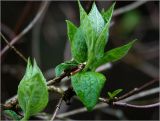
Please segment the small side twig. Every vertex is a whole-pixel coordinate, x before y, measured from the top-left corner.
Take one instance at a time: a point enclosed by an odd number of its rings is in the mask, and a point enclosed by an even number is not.
[[[57,105],[52,117],[50,121],[53,121],[55,118],[58,111],[59,110],[63,100],[63,97],[61,97]]]
[[[120,100],[120,102],[127,102],[137,99],[150,95],[157,93],[160,93],[160,88],[158,87],[156,88],[155,88],[143,91],[139,93],[128,97],[124,99]]]
[[[138,88],[135,88],[122,96],[116,99],[116,101],[118,101],[128,97],[138,92],[139,92],[145,88],[151,85],[156,82],[158,82],[158,79],[153,79],[155,80],[150,81],[147,83]]]

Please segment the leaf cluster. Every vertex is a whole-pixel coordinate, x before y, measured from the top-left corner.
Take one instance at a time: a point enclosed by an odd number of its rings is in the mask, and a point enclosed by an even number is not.
[[[71,77],[72,85],[77,95],[88,110],[92,110],[93,108],[96,104],[100,95],[100,93],[105,83],[106,78],[103,74],[95,72],[96,68],[104,64],[109,62],[113,62],[118,60],[125,56],[134,43],[135,39],[127,44],[117,48],[112,49],[106,52],[105,51],[105,47],[108,41],[109,35],[109,29],[113,12],[115,4],[114,2],[111,7],[107,10],[105,12],[104,10],[100,13],[94,1],[91,9],[89,13],[86,13],[81,4],[79,0],[78,3],[80,14],[80,26],[76,27],[73,23],[68,20],[66,20],[67,24],[67,31],[68,37],[71,47],[71,51],[73,60],[78,64],[86,62],[86,63],[85,67],[83,71],[76,74]],[[56,67],[56,75],[58,75],[65,71],[66,69],[70,68],[70,64],[66,63],[62,63]],[[109,98],[113,98],[115,93],[112,96],[110,92],[109,93],[111,97]],[[73,62],[71,65],[74,64]],[[65,64],[65,69],[64,67]],[[60,70],[62,71],[57,71]]]

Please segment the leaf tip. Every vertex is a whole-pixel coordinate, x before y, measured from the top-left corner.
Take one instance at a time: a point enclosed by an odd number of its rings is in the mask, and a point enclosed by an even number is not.
[[[114,8],[116,4],[116,0],[114,3],[113,1],[112,7]]]
[[[80,0],[77,0],[79,8],[79,9],[83,7],[82,6],[80,2]]]
[[[37,67],[37,63],[35,57],[33,60],[33,67]]]
[[[136,43],[137,40],[138,42],[138,39],[135,39],[131,41],[130,44],[132,45]]]

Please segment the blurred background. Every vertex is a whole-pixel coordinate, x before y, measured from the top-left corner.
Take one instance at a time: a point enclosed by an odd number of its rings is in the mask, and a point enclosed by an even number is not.
[[[136,38],[139,39],[138,40],[127,56],[120,61],[108,65],[108,69],[102,72],[107,77],[107,81],[102,92],[102,96],[106,97],[108,91],[113,91],[122,87],[123,91],[119,96],[154,79],[159,77],[159,5],[159,1],[147,1],[142,5],[132,10],[113,16],[110,31],[109,41],[106,47],[106,50],[120,46]],[[71,59],[70,47],[66,31],[67,29],[65,20],[70,20],[77,26],[79,26],[79,11],[77,2],[71,1],[53,1],[48,3],[48,5],[43,12],[43,13],[31,30],[20,39],[16,43],[14,46],[27,57],[35,58],[39,66],[43,72],[47,80],[54,78],[54,68],[58,64]],[[20,2],[2,1],[1,4],[1,31],[9,41],[15,37],[25,28],[26,28],[39,12],[44,3],[43,2],[29,1]],[[65,120],[131,120],[159,120],[159,108],[142,109],[102,107],[91,112],[83,112],[68,116]],[[1,102],[4,103],[9,98],[13,96],[17,93],[18,84],[22,78],[27,64],[12,50],[10,49],[1,56]],[[64,101],[59,112],[59,114],[83,107],[82,103],[75,98],[73,98],[70,105],[66,105]],[[45,113],[52,114],[56,106],[59,96],[55,93],[50,93],[50,101],[45,110]],[[155,94],[132,102],[130,103],[146,104],[155,102],[159,99],[159,95]],[[100,11],[104,8],[106,10],[114,1],[95,1]],[[134,3],[136,1],[116,1],[115,10]],[[83,1],[81,2],[87,13],[91,9],[92,1]],[[61,87],[65,89],[70,85],[70,81],[67,82],[63,81]],[[1,52],[7,44],[1,38]],[[157,83],[149,87],[150,88],[159,86],[158,81]],[[43,117],[33,117],[33,119],[38,119]],[[44,120],[45,116],[43,116]]]

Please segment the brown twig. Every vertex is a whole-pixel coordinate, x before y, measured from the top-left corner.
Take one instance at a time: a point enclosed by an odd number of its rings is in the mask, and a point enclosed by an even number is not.
[[[36,16],[35,17],[23,31],[14,38],[11,40],[10,45],[13,45],[14,44],[28,32],[35,24],[39,19],[45,10],[46,9],[48,8],[49,2],[50,1],[44,1],[38,11]],[[7,44],[1,52],[1,58],[9,48],[9,47]]]
[[[52,117],[50,121],[53,121],[55,118],[58,111],[59,110],[63,100],[63,97],[61,97],[57,105]]]
[[[9,101],[3,105],[1,103],[1,108],[4,110],[10,109],[14,107],[15,107],[18,102],[18,101],[17,97]]]
[[[47,84],[47,85],[56,84],[54,83],[59,83],[64,77],[68,76],[73,75],[80,71],[84,68],[85,64],[84,62],[84,64],[82,63],[80,64],[76,67],[72,68],[70,71],[66,71],[60,75],[60,76],[48,81]]]
[[[160,88],[158,87],[151,89],[140,92],[134,95],[128,97],[124,99],[120,100],[120,102],[127,102],[140,98],[150,95],[157,93],[160,93]]]
[[[62,73],[59,77],[55,77],[55,78],[48,81],[47,84],[48,85],[54,84],[59,82],[70,73],[63,72],[65,73]]]
[[[157,79],[154,80],[150,81],[147,83],[138,88],[135,88],[129,92],[125,94],[120,97],[117,98],[117,96],[115,99],[111,100],[109,100],[105,98],[99,98],[99,101],[102,102],[110,104],[113,104],[115,102],[120,102],[118,101],[123,102],[127,102],[131,100],[133,100],[137,98],[144,97],[148,95],[150,95],[154,93],[159,92],[160,89],[158,88],[160,87],[148,90],[146,90],[143,92],[136,94],[135,93],[139,92],[143,89],[149,86],[158,81]],[[136,95],[133,95],[134,94]]]
[[[113,106],[119,106],[123,107],[132,108],[141,109],[152,108],[160,106],[160,102],[154,103],[155,104],[143,105],[135,105],[126,103],[118,102],[113,102]]]
[[[145,88],[151,85],[156,82],[158,82],[158,79],[153,79],[155,80],[150,81],[147,83],[138,88],[135,88],[122,96],[116,99],[116,101],[118,101],[128,97],[138,92],[139,92]]]
[[[119,106],[124,107],[135,108],[139,108],[143,109],[147,108],[151,108],[155,107],[160,106],[160,102],[158,102],[153,104],[145,105],[135,105],[126,103],[126,102],[134,100],[139,98],[144,97],[148,95],[154,94],[155,93],[160,92],[160,88],[158,86],[157,88],[149,89],[151,90],[146,90],[144,91],[134,95],[130,97],[126,98],[122,100],[116,101],[116,100],[110,103],[109,102],[107,99],[103,98],[99,98],[99,101],[102,102],[109,104],[112,106]]]
[[[27,60],[21,52],[16,49],[13,45],[11,45],[2,33],[0,33],[2,38],[3,38],[3,39],[11,49],[13,49],[17,55],[19,55],[26,63],[27,61]]]
[[[62,88],[56,87],[52,85],[53,86],[48,86],[48,91],[53,91],[58,93],[62,95],[64,94],[64,90],[60,89]]]
[[[108,103],[108,101],[106,99],[100,98],[100,101],[108,104],[111,106],[118,106],[132,108],[136,108],[140,109],[153,108],[159,106],[160,106],[160,102],[154,103],[155,104],[141,105],[134,105],[136,104],[132,105],[134,104],[129,104],[125,102],[116,101],[111,103]]]

